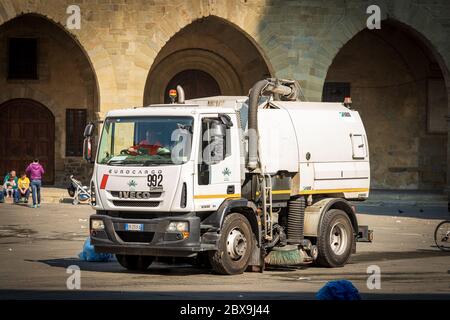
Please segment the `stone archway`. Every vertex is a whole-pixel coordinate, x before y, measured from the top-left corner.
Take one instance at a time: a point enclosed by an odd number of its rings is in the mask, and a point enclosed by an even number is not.
[[[19,175],[33,159],[37,158],[44,167],[46,172],[43,178],[43,184],[53,184],[55,180],[54,160],[55,154],[55,117],[49,109],[36,101],[27,99],[14,99],[0,105],[0,176],[14,169]]]
[[[0,26],[0,60],[5,62],[0,67],[0,103],[16,99],[26,99],[35,101],[45,106],[52,114],[54,118],[53,133],[53,156],[47,159],[53,163],[45,164],[55,173],[46,178],[46,183],[53,182],[58,185],[65,185],[71,173],[87,182],[90,168],[82,161],[81,153],[82,129],[87,121],[97,120],[99,110],[99,97],[96,74],[85,51],[81,46],[63,27],[44,17],[37,14],[23,14],[6,22]],[[37,77],[33,79],[29,78],[10,78],[8,62],[11,55],[8,48],[11,39],[24,39],[32,39],[37,43],[36,50],[37,61],[36,65]],[[77,128],[76,132],[68,128]]]
[[[255,82],[270,75],[269,68],[266,64],[264,58],[254,44],[249,40],[245,34],[223,19],[213,16],[209,16],[195,21],[181,30],[171,38],[158,54],[148,75],[144,95],[144,105],[165,102],[166,88],[170,81],[178,74],[187,70],[196,70],[206,73],[212,77],[219,87],[221,94],[226,95],[246,95]]]
[[[330,96],[334,86],[339,87],[342,92],[349,91],[354,103],[353,107],[361,113],[368,134],[372,169],[372,187],[384,189],[406,189],[443,190],[446,184],[447,160],[447,127],[446,118],[448,104],[445,77],[447,70],[443,70],[439,58],[430,46],[414,30],[394,20],[384,20],[381,30],[362,30],[346,43],[337,54],[328,70],[324,88],[324,100],[336,99]]]
[[[176,88],[177,85],[181,85],[184,90],[186,99],[192,99],[204,97],[218,96],[221,95],[220,87],[216,80],[208,73],[197,69],[189,69],[181,72],[175,75],[169,82],[164,92],[168,92],[172,89]],[[165,103],[169,103],[171,102],[169,97],[165,95]]]

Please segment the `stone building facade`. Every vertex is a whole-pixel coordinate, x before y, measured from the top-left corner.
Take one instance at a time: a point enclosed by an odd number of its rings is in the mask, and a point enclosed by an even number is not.
[[[222,94],[227,95],[246,94],[254,82],[268,76],[299,80],[307,99],[311,101],[332,100],[350,94],[353,100],[353,107],[361,113],[367,129],[372,160],[372,187],[387,189],[449,190],[450,180],[450,122],[450,2],[443,0],[364,1],[360,0],[123,0],[0,0],[0,170],[19,165],[36,156],[42,157],[54,174],[46,182],[63,184],[69,172],[86,177],[88,170],[79,157],[80,125],[83,121],[101,119],[109,109],[163,102],[167,88],[176,83],[185,84],[188,95]],[[10,55],[16,38],[37,38],[37,76],[32,79],[17,79],[11,76]],[[381,10],[381,30],[369,30],[366,25],[369,15],[365,10],[376,3]],[[81,29],[69,29],[67,23],[71,13],[66,10],[71,5],[78,5],[81,15]],[[37,146],[33,149],[30,145],[34,138]]]

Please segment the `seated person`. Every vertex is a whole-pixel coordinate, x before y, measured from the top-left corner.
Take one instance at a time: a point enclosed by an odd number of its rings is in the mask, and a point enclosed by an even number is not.
[[[18,180],[18,192],[19,194],[18,199],[23,198],[25,199],[25,203],[29,203],[28,202],[30,191],[30,181],[25,172],[22,172],[21,176]]]
[[[16,172],[13,170],[5,177],[4,182],[5,196],[13,197],[15,204],[18,200],[18,177],[16,176]]]
[[[5,182],[4,187],[4,188],[6,192],[6,197],[10,197],[9,198],[13,197],[13,187],[15,186],[15,182],[14,182],[13,178],[10,178]]]
[[[156,133],[151,131],[152,130],[147,130],[145,135],[145,139],[140,142],[139,143],[140,146],[145,145],[156,145],[161,146],[161,144],[158,138]]]
[[[162,145],[158,138],[156,133],[150,130],[147,130],[145,135],[145,139],[141,140],[138,144],[129,148],[128,151],[131,154],[137,154],[139,149],[146,149],[149,155],[155,155],[157,154],[159,149],[162,148]]]
[[[5,197],[3,185],[0,185],[0,203],[4,203],[4,197]]]

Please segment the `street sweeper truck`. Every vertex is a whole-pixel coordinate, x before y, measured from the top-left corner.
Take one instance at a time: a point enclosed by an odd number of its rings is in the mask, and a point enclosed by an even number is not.
[[[110,111],[104,119],[98,143],[94,149],[95,126],[92,122],[85,128],[84,157],[95,164],[90,185],[91,204],[96,213],[90,217],[90,240],[97,252],[115,254],[119,263],[129,270],[146,270],[155,259],[177,257],[205,259],[218,274],[241,274],[244,270],[262,271],[267,265],[297,265],[314,263],[326,267],[344,266],[356,248],[356,241],[370,240],[371,233],[366,226],[360,226],[350,200],[365,200],[369,194],[370,175],[368,142],[363,123],[357,111],[351,109],[350,98],[343,103],[304,102],[298,82],[288,80],[266,79],[256,83],[247,97],[218,96],[185,101],[183,89],[179,86],[169,92],[173,103]]]

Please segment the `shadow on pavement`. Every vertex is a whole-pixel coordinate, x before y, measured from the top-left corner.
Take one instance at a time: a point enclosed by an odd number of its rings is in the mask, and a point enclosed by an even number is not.
[[[74,258],[61,258],[59,259],[35,260],[26,260],[24,261],[43,263],[52,267],[66,268],[72,265],[78,265],[80,269],[85,271],[100,272],[127,273],[153,275],[182,276],[197,275],[204,274],[204,275],[213,273],[210,268],[202,268],[192,264],[182,263],[167,264],[167,263],[154,262],[148,270],[144,272],[136,271],[130,271],[125,269],[115,260],[108,262],[89,262]],[[399,260],[420,259],[434,257],[450,257],[450,253],[441,251],[436,249],[421,250],[402,252],[370,252],[358,253],[352,256],[348,264],[352,264]],[[298,266],[287,266],[267,267],[266,271],[282,271],[286,272],[293,271],[300,271],[305,269],[326,270],[328,269],[312,265],[302,265]]]
[[[411,205],[397,204],[375,205],[367,205],[362,202],[355,202],[353,203],[356,207],[356,212],[361,214],[365,214],[383,216],[389,216],[404,217],[424,219],[450,220],[450,215],[447,207],[439,206],[431,206]]]
[[[372,262],[389,261],[396,260],[419,259],[424,258],[445,256],[450,257],[450,252],[441,251],[436,248],[427,250],[423,249],[419,249],[415,251],[406,251],[396,252],[398,251],[390,252],[366,252],[353,254],[351,258],[350,263],[363,263]]]
[[[153,263],[148,270],[144,272],[138,271],[129,271],[122,267],[117,261],[103,262],[89,262],[74,258],[62,258],[58,259],[36,260],[26,260],[24,261],[43,263],[52,267],[66,268],[72,265],[77,265],[82,271],[103,272],[126,273],[131,274],[161,275],[186,276],[198,274],[211,274],[212,270],[205,268],[201,268],[185,263],[175,264]]]

